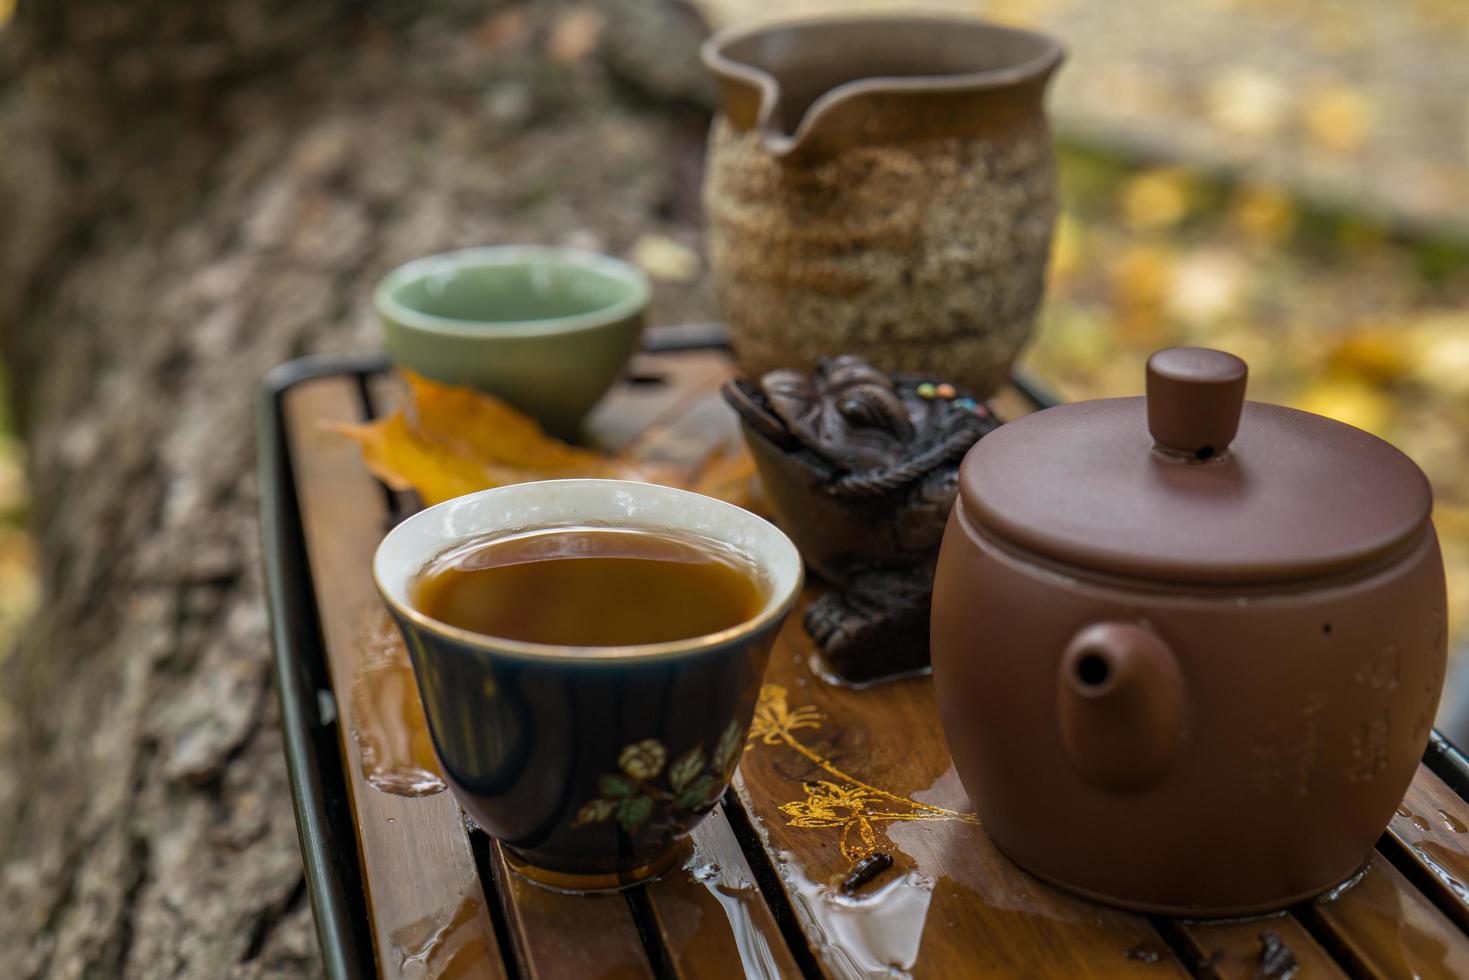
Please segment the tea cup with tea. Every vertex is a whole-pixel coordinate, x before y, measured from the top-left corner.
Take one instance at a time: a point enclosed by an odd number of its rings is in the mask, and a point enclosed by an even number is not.
[[[389,532],[374,557],[374,578],[407,643],[436,751],[457,798],[477,823],[502,843],[511,868],[540,885],[570,891],[613,890],[654,877],[678,859],[680,839],[719,801],[743,751],[771,644],[801,590],[802,564],[796,548],[780,530],[752,513],[710,497],[669,487],[612,480],[555,480],[502,487],[460,497],[421,511]]]

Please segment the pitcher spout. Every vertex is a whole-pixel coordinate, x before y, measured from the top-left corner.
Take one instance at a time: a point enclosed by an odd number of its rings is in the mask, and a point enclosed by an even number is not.
[[[724,117],[737,132],[756,132],[768,153],[782,161],[804,161],[856,144],[941,135],[971,135],[1024,120],[1041,120],[1041,100],[1047,81],[1065,56],[1059,42],[1045,35],[958,16],[908,16],[791,20],[719,31],[702,48],[703,61],[716,82]]]

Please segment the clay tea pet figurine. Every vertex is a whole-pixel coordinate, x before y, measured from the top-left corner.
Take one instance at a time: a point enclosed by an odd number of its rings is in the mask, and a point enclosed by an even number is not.
[[[757,382],[740,377],[725,384],[723,396],[735,408],[776,518],[799,548],[808,566],[835,588],[810,605],[803,624],[821,652],[817,671],[856,684],[925,669],[929,662],[929,603],[937,548],[957,491],[958,462],[979,438],[999,425],[985,405],[949,383],[923,376],[885,373],[849,355],[822,360],[813,373],[776,369]]]

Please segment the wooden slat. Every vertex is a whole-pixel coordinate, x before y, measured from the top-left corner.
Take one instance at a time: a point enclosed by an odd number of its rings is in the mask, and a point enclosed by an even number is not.
[[[833,978],[901,970],[915,977],[1106,977],[1186,975],[1183,966],[1145,917],[1099,906],[1065,894],[1020,871],[994,847],[974,818],[948,756],[928,677],[911,678],[862,692],[834,687],[813,678],[805,663],[813,650],[801,627],[799,608],[784,627],[772,656],[762,708],[736,783],[739,797],[766,848],[823,969]],[[849,854],[866,845],[894,856],[893,868],[849,898],[837,895],[833,883],[849,870]]]
[[[1222,980],[1260,980],[1269,964],[1265,958],[1267,952],[1266,933],[1271,931],[1289,952],[1297,966],[1296,972],[1290,974],[1291,980],[1331,980],[1348,976],[1292,913],[1273,917],[1215,922],[1177,921],[1171,924],[1179,941],[1192,955],[1191,965],[1197,975]]]
[[[717,393],[720,385],[733,371],[728,355],[714,350],[675,354],[637,354],[627,372],[631,378],[658,379],[657,383],[620,384],[595,408],[586,423],[587,442],[610,452],[618,452],[637,442],[638,457],[695,461],[738,430],[732,412],[724,407]],[[639,438],[651,434],[658,442],[670,429],[694,435],[694,440],[653,450]],[[699,413],[692,427],[686,419],[691,410]]]
[[[390,414],[398,409],[407,397],[405,382],[394,372],[370,374],[365,380],[371,403],[371,412],[373,417],[379,417]]]
[[[648,899],[662,943],[677,974],[692,980],[768,980],[800,976],[799,970],[759,890],[754,875],[720,806],[694,830],[691,855],[684,868],[646,886]]]
[[[1469,978],[1469,939],[1386,859],[1375,851],[1360,879],[1338,895],[1302,908],[1301,912],[1323,943],[1348,964],[1351,973],[1374,977]]]
[[[495,881],[505,908],[517,958],[524,976],[538,980],[628,980],[647,976],[652,973],[626,898],[622,894],[574,895],[556,893],[527,882],[511,872],[498,845],[491,850]]]
[[[1445,913],[1462,928],[1469,929],[1469,805],[1431,771],[1420,765],[1404,800],[1390,822],[1387,832],[1400,849],[1398,854],[1419,872],[1412,878]]]
[[[292,463],[331,679],[341,720],[342,746],[357,830],[379,970],[383,976],[504,977],[503,962],[458,806],[448,791],[413,798],[382,792],[366,782],[361,748],[352,734],[363,721],[358,715],[362,700],[353,697],[370,643],[375,664],[383,667],[383,654],[407,657],[385,616],[371,579],[371,560],[382,529],[386,501],[379,485],[364,472],[355,445],[321,428],[322,420],[353,422],[361,420],[360,393],[354,381],[343,376],[307,381],[290,389],[284,400]]]

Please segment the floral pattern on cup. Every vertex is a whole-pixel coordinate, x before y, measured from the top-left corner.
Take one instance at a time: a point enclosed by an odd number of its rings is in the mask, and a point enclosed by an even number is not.
[[[742,743],[743,727],[735,720],[724,729],[711,755],[701,746],[695,746],[669,762],[669,752],[658,739],[647,739],[624,746],[618,757],[619,772],[603,774],[598,780],[599,797],[589,801],[580,808],[571,826],[576,828],[613,819],[629,835],[635,835],[657,817],[702,812],[714,807],[733,773]]]

